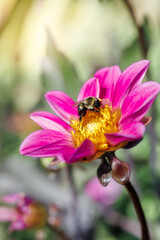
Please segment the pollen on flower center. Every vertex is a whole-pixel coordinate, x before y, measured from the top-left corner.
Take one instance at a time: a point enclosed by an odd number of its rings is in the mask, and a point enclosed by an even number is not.
[[[107,151],[109,145],[105,136],[105,134],[118,132],[118,122],[120,118],[121,114],[120,110],[118,109],[113,109],[107,105],[106,105],[102,107],[101,107],[99,112],[87,111],[87,114],[83,117],[82,118],[81,122],[78,120],[73,120],[71,121],[71,125],[74,130],[72,132],[73,141],[76,148],[79,147],[84,140],[88,139],[94,143],[98,150],[103,151],[103,150]]]

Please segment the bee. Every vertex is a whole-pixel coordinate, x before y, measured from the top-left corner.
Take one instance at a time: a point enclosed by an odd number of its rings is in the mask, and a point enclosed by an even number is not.
[[[86,115],[87,111],[100,112],[101,102],[101,100],[95,97],[88,97],[84,99],[76,104],[76,106],[78,106],[79,121],[81,122],[83,116],[84,117]]]

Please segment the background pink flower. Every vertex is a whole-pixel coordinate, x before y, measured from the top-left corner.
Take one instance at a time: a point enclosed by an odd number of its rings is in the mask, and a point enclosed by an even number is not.
[[[97,177],[93,177],[86,185],[85,188],[85,192],[87,196],[89,196],[92,201],[97,202],[101,204],[107,206],[105,205],[110,205],[114,203],[118,198],[122,192],[123,188],[124,187],[113,180],[111,180],[107,187],[102,186],[99,182],[98,178]]]
[[[24,195],[23,193],[18,193],[20,194],[12,194],[4,196],[1,199],[2,202],[9,205],[10,206],[4,206],[0,207],[0,222],[10,222],[11,224],[10,223],[9,231],[18,230],[22,230],[28,228],[38,227],[43,226],[46,220],[46,212],[44,208],[40,205],[36,203],[33,199],[29,197]]]

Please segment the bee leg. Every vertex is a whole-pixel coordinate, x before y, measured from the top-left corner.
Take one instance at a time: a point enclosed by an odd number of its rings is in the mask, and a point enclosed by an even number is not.
[[[81,122],[82,118],[82,117],[86,115],[86,113],[81,113],[83,114],[79,115],[80,117],[79,118],[79,122]]]
[[[94,109],[90,109],[89,111],[98,112],[100,112],[99,108],[98,110]]]
[[[79,120],[81,123],[82,117],[84,117],[86,115],[87,111],[84,111],[80,113],[79,116]]]

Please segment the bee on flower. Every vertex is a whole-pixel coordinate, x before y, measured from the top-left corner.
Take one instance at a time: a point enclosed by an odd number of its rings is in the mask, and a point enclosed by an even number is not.
[[[45,94],[45,98],[53,110],[58,116],[48,112],[40,111],[32,113],[31,118],[43,129],[32,133],[21,143],[20,150],[20,154],[34,157],[54,157],[68,164],[80,161],[90,161],[100,157],[107,152],[113,152],[118,149],[124,147],[132,146],[139,142],[143,137],[145,130],[145,126],[148,120],[145,116],[156,97],[160,91],[160,84],[156,82],[150,81],[142,83],[143,78],[148,68],[149,64],[149,60],[142,60],[131,65],[122,72],[118,66],[106,67],[99,70],[93,75],[95,76],[84,83],[80,91],[76,102],[71,99],[68,95],[60,91],[51,91]]]

